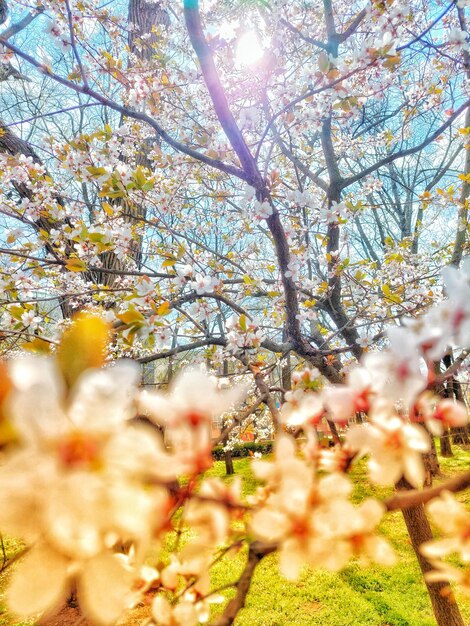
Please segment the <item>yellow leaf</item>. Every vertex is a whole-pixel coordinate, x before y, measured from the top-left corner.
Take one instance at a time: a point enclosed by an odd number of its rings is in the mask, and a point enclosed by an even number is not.
[[[86,271],[87,267],[84,261],[76,257],[69,257],[65,264],[66,269],[73,272],[82,272]]]
[[[71,387],[86,369],[100,367],[104,364],[110,339],[110,327],[105,321],[96,315],[89,313],[80,313],[74,319],[71,325],[64,333],[56,353],[57,362],[67,384]]]
[[[99,167],[89,166],[85,169],[94,177],[98,177],[106,175],[108,173],[106,169],[103,167]]]
[[[165,301],[158,307],[157,312],[158,315],[163,316],[167,314],[169,312],[170,308],[170,303],[167,301]]]
[[[114,214],[114,209],[111,204],[110,204],[107,202],[103,202],[102,205],[102,207],[105,212],[108,216],[113,216]]]
[[[386,298],[392,302],[399,304],[402,302],[402,298],[395,293],[392,292],[389,285],[388,284],[384,284],[381,288]]]
[[[30,341],[22,345],[23,349],[37,353],[44,354],[50,354],[51,345],[50,343],[38,337],[35,337]]]
[[[130,309],[125,312],[117,315],[118,319],[120,319],[124,324],[129,325],[133,325],[137,323],[144,321],[144,316],[138,311],[134,309]]]
[[[25,311],[29,309],[23,307],[19,305],[14,305],[9,307],[8,311],[11,316],[15,319],[19,321],[20,321],[22,316],[25,312]]]
[[[395,55],[391,56],[388,56],[384,62],[384,67],[388,68],[386,69],[394,70],[400,65],[401,59],[400,55]]]
[[[147,178],[142,168],[139,166],[136,170],[133,175],[133,179],[138,187],[138,188],[142,188],[145,184],[147,182]]]

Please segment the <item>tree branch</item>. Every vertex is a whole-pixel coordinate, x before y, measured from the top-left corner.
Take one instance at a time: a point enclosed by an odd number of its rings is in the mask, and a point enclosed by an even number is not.
[[[78,93],[81,93],[90,97],[105,106],[120,113],[125,116],[144,122],[154,129],[162,140],[177,151],[187,155],[194,159],[221,171],[227,174],[241,179],[250,182],[243,170],[225,163],[217,159],[211,158],[197,151],[174,139],[152,118],[143,112],[135,111],[108,98],[88,87],[77,84],[53,72],[51,68],[40,62],[13,44],[9,43],[4,37],[0,37],[0,43],[36,68],[42,73],[48,76],[55,81]]]
[[[429,502],[430,500],[439,496],[443,491],[456,492],[462,491],[470,487],[470,471],[467,471],[435,487],[423,490],[414,490],[398,492],[384,502],[387,510],[390,511],[409,508]]]
[[[184,12],[186,24],[191,43],[197,55],[208,91],[213,103],[216,114],[225,133],[237,155],[244,171],[248,178],[248,182],[257,189],[264,187],[264,183],[251,153],[235,120],[228,104],[223,86],[220,81],[214,62],[211,50],[205,38],[202,28],[199,11],[198,0],[184,0]]]
[[[234,622],[238,613],[245,605],[246,599],[255,569],[263,558],[275,550],[275,546],[266,546],[258,542],[254,542],[249,546],[248,558],[244,569],[236,585],[237,591],[236,596],[227,605],[222,615],[209,625],[212,626],[231,626]]]
[[[357,29],[363,20],[367,13],[366,9],[362,9],[356,16],[352,21],[348,27],[339,35],[339,42],[342,43],[355,33]]]
[[[384,166],[396,160],[416,153],[423,149],[440,136],[446,129],[450,127],[455,120],[470,106],[470,98],[460,106],[442,125],[419,144],[417,146],[391,154],[357,174],[348,178],[343,178],[341,185],[343,190],[368,175],[374,172]]]
[[[297,28],[287,20],[285,18],[281,18],[280,22],[290,31],[295,34],[299,37],[304,41],[313,45],[323,50],[327,50],[327,44],[319,40],[310,37],[304,34]]]

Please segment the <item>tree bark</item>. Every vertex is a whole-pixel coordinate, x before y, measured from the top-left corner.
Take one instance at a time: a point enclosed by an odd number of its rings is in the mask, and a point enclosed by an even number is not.
[[[0,153],[8,154],[14,157],[22,155],[32,159],[36,163],[42,165],[42,162],[38,155],[30,144],[13,133],[8,127],[4,126],[0,118]],[[53,228],[62,228],[66,223],[56,220],[51,220],[46,216],[41,217],[32,224],[39,233],[42,230],[49,234]],[[12,182],[13,186],[20,198],[25,198],[32,201],[35,201],[35,192],[25,183]],[[70,318],[77,310],[75,307],[71,306],[67,298],[60,297],[58,298],[61,310],[64,319]],[[57,259],[63,261],[52,244],[46,240],[44,247],[47,252]],[[72,244],[68,242],[65,248],[65,259],[69,257],[74,251]],[[57,195],[56,200],[58,204],[65,206],[65,201]]]
[[[453,427],[451,430],[452,436],[452,440],[454,444],[463,445],[470,445],[470,439],[468,433],[467,427]]]
[[[144,0],[130,0],[128,8],[128,20],[129,30],[128,41],[130,53],[129,68],[144,67],[150,63],[156,51],[154,47],[158,40],[155,30],[161,27],[167,28],[170,24],[168,12],[162,7],[160,2],[155,2]],[[135,166],[151,169],[152,165],[147,157],[154,143],[159,143],[159,138],[142,142],[135,157]],[[101,253],[100,258],[104,268],[123,271],[125,267],[125,261],[118,258],[114,251]],[[146,206],[130,204],[126,209],[125,219],[133,225],[138,224],[140,219],[146,219]],[[142,252],[142,239],[141,235],[135,235],[129,251],[129,256],[135,263],[139,270],[142,266],[143,261]],[[112,288],[119,274],[102,272],[96,281]],[[119,204],[120,201],[109,199],[110,204]]]
[[[427,487],[432,485],[432,478],[441,474],[440,466],[438,458],[437,453],[434,437],[429,431],[428,435],[430,439],[430,451],[423,456],[424,465],[426,473],[425,486]]]
[[[232,475],[235,473],[232,456],[231,455],[230,450],[225,450],[224,454],[224,458],[226,471],[226,475]]]
[[[425,542],[433,539],[431,528],[425,513],[423,504],[402,510],[402,512],[408,531],[421,571],[423,575],[432,570],[432,566],[429,562],[421,553],[419,549],[420,545]],[[438,626],[465,626],[457,604],[446,592],[450,584],[446,582],[428,583],[425,578],[425,583],[428,591],[434,613]],[[403,478],[396,486],[400,489],[409,489],[410,487]]]
[[[441,456],[446,457],[450,457],[454,456],[452,449],[450,438],[450,432],[448,427],[441,436],[440,439],[440,452]]]
[[[465,404],[465,398],[460,381],[454,376],[448,381],[447,387],[448,391],[448,397],[454,397],[456,400]],[[468,426],[456,427],[451,428],[452,438],[454,444],[465,445],[470,445],[469,429]],[[451,367],[453,360],[450,354],[448,358],[445,362],[447,367]]]

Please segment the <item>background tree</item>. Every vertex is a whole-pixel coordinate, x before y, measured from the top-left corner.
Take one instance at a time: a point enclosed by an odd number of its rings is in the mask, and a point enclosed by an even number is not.
[[[290,367],[313,366],[331,383],[343,382],[344,368],[375,344],[383,346],[385,325],[409,316],[418,319],[439,295],[438,270],[447,263],[458,264],[467,247],[468,153],[468,101],[464,93],[469,64],[463,3],[337,2],[255,5],[244,10],[242,27],[239,6],[215,2],[202,16],[197,2],[188,0],[183,6],[130,2],[127,19],[120,10],[68,2],[37,7],[20,20],[20,5],[11,7],[12,23],[0,36],[5,52],[3,62],[20,64],[1,90],[6,106],[0,139],[2,198],[6,240],[2,248],[3,334],[7,351],[27,338],[36,350],[55,339],[56,324],[80,309],[99,306],[116,329],[114,355],[136,355],[142,364],[183,355],[208,362],[221,375],[229,358],[233,375],[249,373],[275,424],[280,422],[275,396],[288,388],[285,362],[281,385],[269,378],[281,359],[290,359]],[[438,585],[429,587],[439,623],[462,623],[455,606],[440,598]],[[415,515],[416,546],[429,531],[420,508]],[[41,96],[40,110],[30,103],[34,92]],[[335,424],[328,418],[335,440],[339,442]]]

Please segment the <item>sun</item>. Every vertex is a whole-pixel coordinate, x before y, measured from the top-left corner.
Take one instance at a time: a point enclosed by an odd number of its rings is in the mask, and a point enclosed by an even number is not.
[[[254,65],[260,61],[263,58],[265,51],[257,34],[253,31],[247,31],[238,40],[236,48],[236,60],[239,65],[247,66]]]

